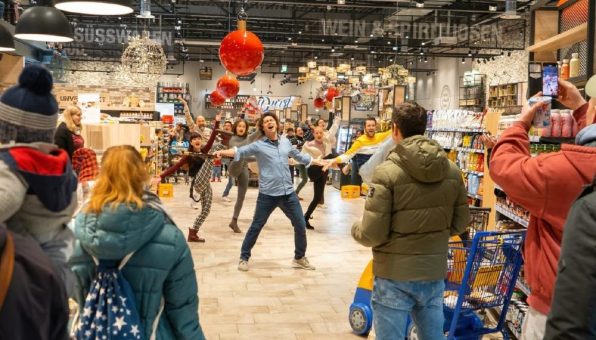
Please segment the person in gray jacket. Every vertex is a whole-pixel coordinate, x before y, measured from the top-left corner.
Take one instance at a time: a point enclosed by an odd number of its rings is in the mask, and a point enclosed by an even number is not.
[[[8,229],[19,234],[32,237],[41,247],[57,268],[59,276],[70,294],[74,280],[67,264],[74,245],[74,235],[66,225],[71,219],[76,208],[77,200],[76,195],[77,179],[72,169],[68,154],[53,144],[58,115],[58,104],[51,92],[53,84],[51,74],[42,66],[33,65],[25,67],[20,76],[18,85],[12,87],[5,92],[0,99],[0,223],[6,223]]]

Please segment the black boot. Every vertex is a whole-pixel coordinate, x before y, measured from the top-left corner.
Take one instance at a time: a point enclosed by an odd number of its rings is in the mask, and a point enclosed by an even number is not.
[[[309,219],[313,218],[311,217],[309,217],[305,216],[306,229],[314,230],[315,228],[309,223]]]

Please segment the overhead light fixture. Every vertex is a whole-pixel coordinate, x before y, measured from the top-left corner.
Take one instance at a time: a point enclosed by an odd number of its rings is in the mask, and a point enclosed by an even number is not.
[[[465,58],[462,58],[461,63],[464,64],[465,64],[466,60],[465,62]]]
[[[506,0],[505,5],[505,11],[500,17],[500,18],[508,20],[519,19],[521,16],[517,14],[517,1],[515,0]]]
[[[373,36],[374,38],[374,34],[370,34],[371,39]]]
[[[345,5],[345,0],[337,0],[337,4],[340,5]]]
[[[416,8],[424,8],[424,0],[416,0]]]
[[[331,52],[335,52],[335,47],[333,46],[332,45]]]
[[[427,63],[428,61],[427,57],[424,58],[424,63]]]
[[[55,7],[60,10],[68,12],[92,15],[125,15],[133,12],[133,6],[132,1],[128,0],[55,0]]]
[[[472,57],[473,53],[471,50],[468,52],[468,56],[471,57]]]
[[[73,30],[67,18],[61,11],[56,8],[47,6],[35,6],[27,9],[21,16],[15,28],[15,38],[24,40],[48,42],[72,42],[74,38]]]
[[[7,28],[0,24],[0,52],[6,52],[15,51],[14,40],[11,33],[9,32]]]
[[[391,41],[387,41],[387,44],[390,45],[391,43]]]
[[[497,10],[497,6],[495,5],[489,5],[489,11],[494,12],[498,11]]]
[[[357,43],[360,41],[356,40],[353,42],[357,44]]]
[[[512,53],[511,51],[508,51],[507,54],[508,57],[511,57]]]
[[[290,37],[288,37],[288,40],[291,41],[293,39]]]
[[[424,45],[427,43],[423,42],[421,44],[422,46],[426,46]]]

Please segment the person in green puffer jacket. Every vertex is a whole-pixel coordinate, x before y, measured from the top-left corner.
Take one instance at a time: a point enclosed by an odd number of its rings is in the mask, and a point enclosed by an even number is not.
[[[75,220],[76,245],[70,264],[76,278],[75,296],[81,310],[95,274],[96,267],[91,256],[104,260],[120,260],[130,253],[135,252],[122,270],[123,276],[130,284],[134,293],[137,310],[141,319],[143,339],[177,339],[200,340],[205,338],[198,319],[198,290],[191,252],[182,233],[163,209],[157,195],[143,190],[149,178],[140,155],[132,146],[116,146],[108,149],[103,155],[101,172],[89,200]]]
[[[426,110],[415,103],[404,103],[394,108],[392,119],[392,136],[397,145],[384,162],[375,169],[362,221],[354,224],[352,231],[353,238],[363,245],[373,249],[373,272],[375,277],[372,298],[375,331],[378,339],[405,339],[407,317],[411,313],[421,339],[443,339],[443,303],[444,281],[447,271],[447,253],[449,236],[463,234],[469,220],[469,213],[466,190],[459,168],[448,159],[439,143],[423,136],[426,128]]]

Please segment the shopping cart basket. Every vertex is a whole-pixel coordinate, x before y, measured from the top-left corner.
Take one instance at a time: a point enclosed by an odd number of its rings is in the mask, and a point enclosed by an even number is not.
[[[504,339],[510,339],[505,328],[506,314],[522,263],[522,249],[525,231],[509,231],[507,232],[477,232],[471,242],[458,241],[450,243],[444,305],[445,322],[444,329],[448,334],[447,339],[468,340],[480,340],[483,335],[498,332],[502,333]],[[497,324],[493,327],[486,327],[479,313],[488,309],[494,309],[500,312]],[[418,339],[415,325],[410,325],[407,339]]]

